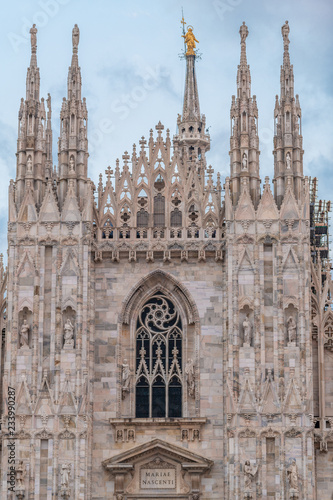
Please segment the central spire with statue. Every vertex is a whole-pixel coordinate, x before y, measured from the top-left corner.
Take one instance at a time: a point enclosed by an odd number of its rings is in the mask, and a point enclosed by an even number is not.
[[[184,39],[185,49],[181,56],[186,59],[186,73],[182,116],[179,113],[177,121],[178,132],[174,139],[174,143],[175,147],[179,147],[183,157],[189,160],[187,166],[196,170],[203,188],[204,182],[204,175],[206,170],[205,157],[206,152],[210,149],[210,139],[206,125],[206,117],[200,113],[199,95],[196,76],[195,65],[196,59],[200,58],[196,50],[196,44],[199,43],[193,32],[194,27],[189,24],[185,32],[185,26],[186,24],[183,15],[181,20],[182,28],[182,38]]]
[[[194,56],[196,55],[194,50],[196,47],[196,43],[200,43],[199,42],[195,37],[192,26],[188,26],[188,29],[186,33],[181,36],[184,38],[186,46],[187,46],[186,56]],[[182,21],[183,27],[185,22],[183,17],[181,23]]]

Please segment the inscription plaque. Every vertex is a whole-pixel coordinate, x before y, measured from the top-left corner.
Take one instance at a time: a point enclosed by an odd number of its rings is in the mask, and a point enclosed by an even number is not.
[[[174,489],[176,486],[176,470],[173,468],[142,468],[140,472],[140,485],[141,489]]]

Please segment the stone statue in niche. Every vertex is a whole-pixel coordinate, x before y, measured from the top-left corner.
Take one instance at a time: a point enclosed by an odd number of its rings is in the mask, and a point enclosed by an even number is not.
[[[69,170],[70,172],[74,172],[75,170],[75,164],[74,157],[72,156],[70,157],[69,166]]]
[[[27,161],[27,170],[28,172],[32,172],[32,160],[30,154]]]
[[[185,372],[188,390],[188,395],[193,398],[195,397],[195,378],[194,363],[193,359],[188,359],[188,361],[185,367]]]
[[[297,464],[295,459],[293,459],[291,463],[287,469],[287,476],[289,484],[290,490],[294,492],[298,492],[299,491],[298,484],[298,480],[299,480]]]
[[[29,331],[30,329],[26,319],[25,318],[21,327],[20,334],[20,341],[21,347],[29,347]]]
[[[130,373],[129,363],[128,365],[127,359],[124,359],[122,366],[122,396],[123,400],[125,396],[129,391],[130,379],[131,374]]]
[[[64,349],[73,349],[74,347],[74,327],[70,319],[68,318],[65,323],[64,328]]]
[[[256,475],[258,470],[258,466],[252,465],[251,465],[249,460],[248,460],[246,461],[245,462],[243,471],[244,473],[244,485],[246,490],[251,490],[252,484],[252,482]]]
[[[249,315],[247,314],[243,322],[243,342],[244,340],[243,346],[245,347],[249,347],[251,344],[251,339],[252,325],[249,318]]]
[[[288,341],[288,345],[292,346],[296,345],[296,336],[297,326],[295,321],[293,317],[291,316],[290,316],[287,321],[287,325]]]
[[[63,489],[67,489],[69,486],[69,482],[71,470],[71,464],[63,464],[62,463],[60,472],[61,478],[61,488]]]
[[[242,159],[242,170],[246,170],[247,168],[247,157],[246,153],[244,153]]]
[[[135,441],[135,433],[133,429],[129,429],[127,435],[127,441],[131,441],[129,440]]]
[[[291,156],[289,152],[288,152],[286,156],[286,167],[288,170],[291,169]]]
[[[20,461],[17,467],[16,468],[16,491],[21,490],[19,491],[25,490],[24,484],[24,480],[26,475],[26,471],[24,467],[23,460],[20,460]]]

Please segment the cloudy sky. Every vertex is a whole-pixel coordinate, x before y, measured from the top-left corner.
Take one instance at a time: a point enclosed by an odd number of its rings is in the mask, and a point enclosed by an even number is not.
[[[80,29],[79,60],[82,72],[83,86],[82,91],[87,100],[89,115],[89,175],[97,184],[98,174],[102,172],[135,143],[160,121],[175,134],[177,113],[181,112],[186,62],[178,57],[183,48],[181,33],[181,7],[187,23],[193,25],[202,59],[196,63],[201,112],[205,113],[211,136],[211,150],[207,157],[214,169],[221,172],[223,180],[229,171],[230,102],[236,91],[236,74],[240,51],[239,27],[244,20],[248,26],[247,55],[251,70],[252,91],[257,97],[259,112],[260,161],[261,177],[273,176],[273,114],[275,95],[279,93],[280,68],[283,49],[281,27],[287,19],[290,25],[290,52],[295,74],[295,92],[299,94],[303,117],[304,173],[319,178],[319,195],[324,199],[332,199],[333,173],[333,93],[332,36],[333,4],[331,0],[181,0],[121,0],[16,0],[12,2],[2,2],[2,26],[0,37],[2,61],[0,133],[0,252],[7,252],[7,194],[9,179],[15,177],[17,128],[17,115],[21,96],[25,96],[26,69],[30,59],[30,27],[35,22],[38,29],[38,64],[41,76],[41,97],[50,92],[52,99],[54,147],[52,163],[57,164],[57,142],[59,131],[59,114],[62,97],[66,95],[67,73],[71,58],[72,28],[76,22]]]

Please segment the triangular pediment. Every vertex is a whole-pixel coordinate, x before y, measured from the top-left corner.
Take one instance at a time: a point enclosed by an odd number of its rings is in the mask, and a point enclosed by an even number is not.
[[[265,383],[263,392],[262,405],[262,413],[267,414],[275,414],[280,413],[279,401],[272,379],[270,374]]]
[[[276,205],[273,195],[271,191],[269,183],[268,182],[265,186],[257,211],[257,219],[261,221],[264,220],[279,220],[279,212]]]
[[[281,208],[281,212],[280,212],[282,221],[283,220],[288,219],[292,219],[296,220],[300,218],[300,215],[298,209],[296,200],[294,194],[291,189],[292,188],[288,188],[285,195]]]
[[[244,386],[240,394],[239,401],[239,412],[243,413],[250,412],[256,412],[256,402],[253,390],[248,379],[246,379]]]
[[[59,414],[66,415],[76,415],[77,412],[75,399],[72,391],[70,382],[68,378],[65,379],[64,385],[59,398],[59,408],[58,410]]]
[[[61,275],[72,276],[78,276],[80,273],[79,266],[76,255],[72,249],[69,249],[67,253],[61,266],[59,274]]]
[[[76,195],[73,184],[69,184],[67,193],[62,211],[62,221],[66,222],[77,221],[81,221],[81,215]]]
[[[103,466],[108,469],[111,469],[116,466],[123,465],[131,463],[135,464],[135,462],[141,460],[145,456],[157,455],[175,460],[176,462],[196,465],[205,469],[209,469],[213,465],[213,461],[192,452],[184,448],[171,444],[159,439],[155,439],[147,443],[135,447],[120,454],[114,456],[102,462]]]
[[[60,220],[58,206],[52,186],[52,182],[48,182],[47,188],[42,205],[40,211],[40,221],[47,222],[56,222]]]
[[[300,394],[298,388],[295,386],[294,379],[292,379],[289,385],[285,399],[284,404],[284,411],[287,413],[300,412],[302,409],[302,402]]]
[[[31,399],[29,391],[26,380],[25,376],[19,386],[17,391],[16,404],[16,411],[17,415],[30,415],[32,414],[32,410]]]
[[[44,377],[42,384],[36,403],[34,411],[34,415],[41,415],[43,414],[50,415],[54,414],[53,398],[51,392],[47,379]]]
[[[235,220],[241,221],[244,220],[254,220],[255,218],[255,211],[252,200],[247,190],[248,189],[244,189],[239,199],[235,214]]]
[[[238,271],[245,271],[249,272],[250,271],[254,273],[254,269],[255,269],[252,261],[247,248],[245,248],[242,253],[239,260]]]
[[[298,268],[298,259],[296,254],[292,247],[290,247],[285,256],[283,260],[282,267],[285,270],[290,270],[294,269],[297,270]]]
[[[26,191],[19,212],[18,217],[18,221],[23,222],[36,222],[38,217],[37,214],[35,202],[32,188],[29,186]]]

